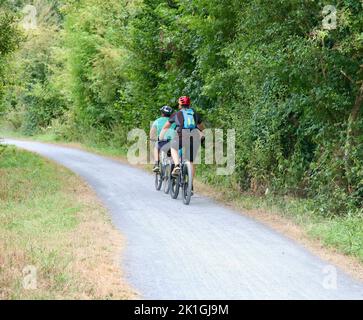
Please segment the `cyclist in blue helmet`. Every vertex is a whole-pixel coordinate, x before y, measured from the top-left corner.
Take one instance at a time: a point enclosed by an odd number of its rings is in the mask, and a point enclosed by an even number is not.
[[[150,133],[150,140],[156,141],[154,149],[154,159],[155,163],[153,168],[153,172],[155,173],[159,172],[159,156],[160,150],[166,146],[174,137],[176,133],[175,131],[176,125],[170,127],[164,135],[163,139],[160,139],[160,134],[165,124],[165,123],[169,121],[170,117],[175,111],[169,106],[164,106],[160,109],[161,113],[161,117],[157,118],[154,122],[151,128]]]

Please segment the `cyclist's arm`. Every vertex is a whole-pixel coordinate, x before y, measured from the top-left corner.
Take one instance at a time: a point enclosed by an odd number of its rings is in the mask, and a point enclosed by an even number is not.
[[[160,140],[164,140],[165,133],[166,133],[171,126],[171,124],[168,120],[163,127],[160,134]]]
[[[204,122],[203,124],[202,119],[199,113],[196,113],[195,115],[195,119],[197,126],[197,127],[201,132],[202,134],[204,129],[205,129]]]
[[[201,123],[197,125],[197,126],[200,131],[202,131],[206,128],[205,127],[204,123]]]
[[[153,141],[157,140],[157,128],[154,126],[153,125],[150,131],[150,140],[155,140]]]

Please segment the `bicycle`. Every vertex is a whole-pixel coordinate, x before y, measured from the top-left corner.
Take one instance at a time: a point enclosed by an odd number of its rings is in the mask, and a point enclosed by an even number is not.
[[[181,154],[180,159],[180,172],[178,177],[171,176],[170,183],[170,194],[172,199],[177,199],[179,194],[180,189],[182,189],[182,197],[184,205],[189,205],[191,200],[192,192],[193,181],[192,168],[190,161],[184,160]]]

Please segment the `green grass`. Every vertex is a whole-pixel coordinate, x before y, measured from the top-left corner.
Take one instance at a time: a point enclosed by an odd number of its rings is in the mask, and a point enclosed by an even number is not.
[[[314,237],[322,240],[323,243],[327,246],[332,247],[337,249],[345,254],[354,256],[358,258],[363,262],[363,218],[358,216],[349,216],[347,217],[339,217],[321,220],[310,226],[309,233]]]
[[[112,269],[114,264],[111,254],[119,256],[119,248],[111,241],[120,235],[113,229],[104,209],[98,205],[88,203],[89,196],[78,177],[69,171],[37,155],[8,146],[0,146],[0,299],[57,299],[94,298],[101,299],[109,297],[127,298],[129,293],[123,286],[119,268]],[[37,290],[30,290],[23,287],[23,269],[28,266],[34,266],[37,271]],[[105,264],[109,265],[108,269],[103,269]],[[100,236],[94,233],[100,230]],[[101,281],[104,272],[105,281]],[[78,257],[80,251],[82,257]],[[95,250],[98,254],[94,255]]]
[[[63,179],[59,179],[60,172],[55,167],[38,156],[28,152],[20,151],[12,147],[3,148],[0,157],[0,244],[3,263],[0,270],[0,297],[7,297],[10,292],[13,299],[28,297],[30,292],[25,291],[21,284],[22,279],[21,275],[22,269],[28,265],[36,266],[39,277],[38,281],[40,286],[47,290],[37,290],[38,298],[54,298],[64,289],[57,279],[69,278],[73,277],[67,272],[67,265],[71,257],[60,247],[55,244],[57,239],[63,236],[67,232],[74,229],[78,225],[77,214],[80,209],[79,205],[71,203],[69,197],[62,190]],[[65,177],[69,175],[64,171]]]

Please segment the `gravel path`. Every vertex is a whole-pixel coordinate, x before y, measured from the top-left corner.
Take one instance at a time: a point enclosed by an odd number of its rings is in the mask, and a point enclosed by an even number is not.
[[[110,212],[113,222],[127,240],[127,247],[121,260],[129,282],[146,299],[363,299],[363,284],[352,279],[341,271],[329,265],[296,243],[263,225],[251,219],[217,204],[208,198],[197,195],[193,197],[190,206],[184,206],[181,200],[173,200],[162,192],[155,191],[153,176],[139,169],[90,153],[75,149],[28,141],[6,140],[6,142],[31,151],[36,152],[59,163],[83,177],[97,193]],[[334,275],[336,269],[336,288],[334,288]]]

